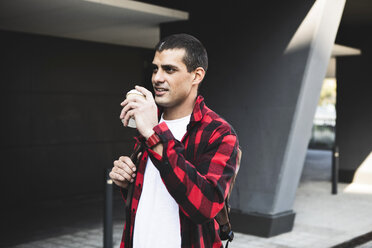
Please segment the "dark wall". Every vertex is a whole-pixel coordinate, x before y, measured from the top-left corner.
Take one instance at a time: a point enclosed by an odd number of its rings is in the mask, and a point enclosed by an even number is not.
[[[372,100],[371,96],[372,88],[371,72],[372,66],[372,26],[348,25],[341,25],[337,39],[337,43],[361,49],[362,54],[359,56],[341,57],[337,58],[337,114],[336,143],[339,147],[340,155],[340,181],[347,182],[351,182],[355,171],[372,151]]]
[[[112,167],[113,160],[128,153],[132,147],[134,131],[123,127],[118,117],[121,109],[120,103],[128,90],[136,83],[148,82],[150,73],[147,66],[153,55],[152,50],[110,45],[10,32],[0,31],[1,104],[0,155],[1,166],[0,193],[6,199],[5,204],[10,206],[31,204],[40,201],[68,197],[76,195],[102,193],[104,168]]]

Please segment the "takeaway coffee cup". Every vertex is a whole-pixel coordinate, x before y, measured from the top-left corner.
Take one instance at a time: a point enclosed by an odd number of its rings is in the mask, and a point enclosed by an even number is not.
[[[145,97],[142,93],[135,89],[133,89],[129,91],[126,95],[126,99],[136,98],[137,97],[141,97],[145,98]],[[127,126],[132,128],[136,128],[136,123],[134,117],[131,117],[128,122],[128,125]],[[125,119],[122,119],[122,123],[123,121]]]

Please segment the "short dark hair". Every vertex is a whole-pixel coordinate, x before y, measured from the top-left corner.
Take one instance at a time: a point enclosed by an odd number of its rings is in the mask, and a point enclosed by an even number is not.
[[[185,64],[188,72],[194,71],[197,67],[202,67],[206,72],[208,68],[208,58],[207,53],[205,48],[199,40],[193,36],[188,34],[175,34],[168,36],[159,41],[155,48],[156,51],[160,52],[164,50],[175,49],[185,49],[185,55],[183,61]]]

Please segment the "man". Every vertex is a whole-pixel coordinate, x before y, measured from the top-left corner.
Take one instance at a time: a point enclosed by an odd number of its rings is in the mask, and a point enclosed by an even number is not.
[[[121,103],[123,107],[120,117],[127,127],[129,118],[134,117],[140,136],[137,140],[137,148],[140,143],[145,144],[137,169],[129,157],[123,156],[116,160],[110,175],[115,184],[121,187],[125,201],[131,200],[130,213],[127,217],[121,247],[145,248],[150,247],[223,247],[218,232],[219,227],[214,218],[223,207],[225,199],[228,193],[231,179],[236,169],[238,142],[237,136],[229,124],[206,106],[202,97],[198,95],[198,88],[204,77],[208,66],[208,60],[205,48],[195,37],[185,34],[176,34],[161,40],[157,46],[153,62],[152,83],[155,97],[146,88],[135,86],[137,90],[144,94],[145,98],[132,98]],[[127,199],[127,189],[130,182],[135,187],[131,199]]]

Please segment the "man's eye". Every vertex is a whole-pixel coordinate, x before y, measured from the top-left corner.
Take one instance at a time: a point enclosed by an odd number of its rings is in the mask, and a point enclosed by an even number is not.
[[[153,73],[156,73],[158,70],[158,68],[156,67],[153,68]]]
[[[171,67],[165,67],[164,69],[166,73],[170,74],[175,72],[177,70],[175,68]]]

